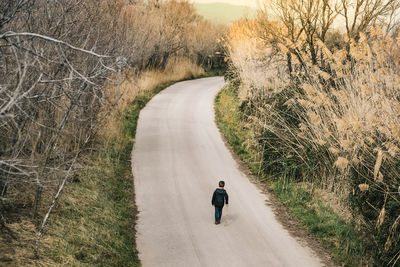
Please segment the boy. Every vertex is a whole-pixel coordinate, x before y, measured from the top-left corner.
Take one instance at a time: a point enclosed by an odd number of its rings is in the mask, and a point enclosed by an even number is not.
[[[224,181],[220,181],[219,184],[219,188],[216,189],[213,194],[212,199],[212,204],[215,208],[215,224],[220,224],[222,214],[222,210],[225,202],[227,206],[228,204],[228,195],[225,189],[224,190],[225,183]]]

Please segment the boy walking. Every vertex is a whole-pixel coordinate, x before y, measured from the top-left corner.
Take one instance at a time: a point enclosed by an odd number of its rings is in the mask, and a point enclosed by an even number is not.
[[[220,181],[219,183],[219,187],[214,191],[212,198],[212,204],[215,208],[215,224],[220,224],[222,214],[222,210],[225,203],[228,205],[228,195],[225,189],[224,190],[225,183],[224,181]]]

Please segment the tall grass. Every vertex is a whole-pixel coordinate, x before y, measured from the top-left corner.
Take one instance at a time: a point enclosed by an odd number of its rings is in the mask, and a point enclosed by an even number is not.
[[[323,246],[329,250],[332,257],[336,262],[348,266],[354,266],[358,264],[365,265],[371,264],[371,259],[367,258],[363,258],[365,252],[361,240],[354,229],[353,225],[343,218],[349,218],[348,214],[345,214],[342,205],[326,200],[332,197],[324,191],[313,188],[312,183],[296,183],[290,182],[291,175],[282,175],[279,180],[272,180],[270,176],[263,172],[262,156],[264,152],[257,142],[250,128],[246,128],[247,122],[240,108],[240,101],[237,96],[237,92],[234,86],[228,85],[222,89],[216,98],[215,102],[216,120],[221,131],[235,152],[250,168],[253,174],[257,174],[260,180],[268,183],[271,190],[276,196],[278,200],[285,204],[296,220],[306,227],[309,232],[320,239]]]
[[[168,61],[164,70],[149,70],[142,73],[138,80],[138,84],[139,90],[144,91],[151,90],[160,85],[167,82],[172,80],[176,81],[179,80],[188,79],[201,76],[205,73],[204,69],[198,65],[188,58],[182,57],[171,57]]]
[[[378,29],[371,29],[368,35],[361,34],[357,40],[348,40],[348,45],[341,49],[330,49],[322,42],[318,40],[318,63],[314,64],[302,41],[305,37],[300,36],[298,44],[271,34],[272,30],[281,31],[276,23],[262,22],[256,20],[240,22],[233,26],[227,44],[233,65],[241,82],[238,95],[241,97],[243,110],[247,121],[264,151],[263,172],[276,177],[288,176],[294,181],[306,181],[333,192],[352,209],[354,215],[353,220],[366,236],[366,247],[379,263],[386,264],[394,264],[399,260],[400,212],[400,162],[398,158],[400,143],[400,106],[399,102],[400,66],[400,38],[393,38]],[[292,72],[288,72],[289,59]]]

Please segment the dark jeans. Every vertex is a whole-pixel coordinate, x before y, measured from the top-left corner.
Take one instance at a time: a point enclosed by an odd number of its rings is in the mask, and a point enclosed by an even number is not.
[[[223,207],[219,207],[215,206],[215,221],[219,221],[221,220],[222,212]]]

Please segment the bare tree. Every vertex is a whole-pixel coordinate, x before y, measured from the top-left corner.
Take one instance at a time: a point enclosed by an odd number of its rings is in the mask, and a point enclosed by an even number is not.
[[[396,17],[396,13],[400,7],[400,2],[397,0],[341,0],[340,4],[340,8],[338,10],[345,20],[346,31],[349,38],[357,38],[360,32],[366,32],[369,27],[375,25],[379,23],[385,23],[389,30],[393,24]]]
[[[102,29],[102,23],[99,18],[88,20],[98,7],[88,1],[59,1],[50,3],[38,0],[34,4],[23,1],[3,1],[0,34],[0,148],[0,188],[1,198],[5,197],[10,186],[15,192],[18,187],[34,192],[32,207],[35,217],[40,206],[43,191],[55,188],[66,171],[71,168],[72,160],[86,145],[96,131],[98,118],[97,113],[105,99],[101,88],[112,72],[115,61],[116,45],[112,34],[106,34],[106,28]],[[38,17],[37,14],[46,14]]]
[[[282,22],[287,30],[287,36],[293,43],[297,43],[301,35],[304,34],[306,38],[305,40],[308,46],[308,50],[311,56],[313,64],[317,64],[317,57],[318,49],[316,40],[319,39],[325,42],[326,36],[337,16],[337,5],[335,0],[274,0],[272,3],[273,9],[277,18]]]

